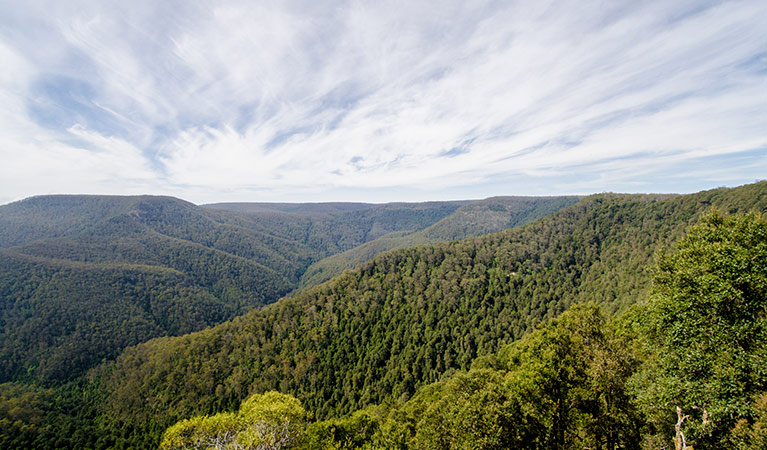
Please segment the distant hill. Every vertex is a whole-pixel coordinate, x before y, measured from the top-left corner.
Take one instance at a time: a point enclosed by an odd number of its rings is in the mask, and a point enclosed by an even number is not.
[[[0,207],[0,241],[8,248],[0,249],[0,357],[4,362],[0,371],[0,380],[34,379],[47,383],[72,379],[102,360],[113,358],[120,349],[157,336],[183,334],[215,324],[272,301],[293,289],[299,275],[310,262],[321,255],[304,245],[238,217],[216,216],[188,202],[166,197],[51,196],[34,198]]]
[[[396,204],[384,204],[380,205],[368,203],[350,202],[291,203],[244,202],[228,203],[215,203],[200,205],[204,208],[233,211],[248,213],[278,212],[291,213],[306,216],[329,216],[342,213],[375,209],[386,209],[391,205],[398,205]],[[456,207],[467,202],[457,201],[455,202],[431,202],[432,205],[438,205],[449,208]],[[404,204],[412,207],[416,207],[417,203],[409,204]]]
[[[155,337],[188,333],[205,328],[272,302],[297,288],[301,277],[313,262],[395,232],[412,234],[446,218],[471,202],[444,202],[376,204],[348,203],[288,204],[245,203],[198,206],[169,196],[124,196],[59,195],[34,197],[0,207],[0,361],[0,381],[25,381],[50,385],[74,379],[101,361],[113,359],[121,349]],[[490,214],[474,218],[478,222],[497,220]]]
[[[330,256],[311,265],[300,279],[300,287],[305,288],[317,285],[338,275],[347,269],[351,269],[385,251],[423,245],[431,245],[440,242],[459,240],[483,235],[526,224],[571,205],[578,201],[580,197],[570,196],[560,197],[496,197],[476,201],[466,202],[452,214],[424,229],[411,232],[396,232],[388,234],[341,253]]]
[[[390,233],[404,231],[410,232],[422,229],[455,212],[465,201],[444,202],[368,204],[362,203],[227,203],[203,205],[203,209],[228,216],[235,212],[243,219],[251,221],[260,226],[267,226],[271,230],[278,231],[326,256],[347,250]]]
[[[646,295],[650,280],[648,271],[655,251],[670,247],[700,215],[714,207],[726,212],[767,211],[767,182],[730,189],[719,189],[683,196],[602,194],[591,196],[568,208],[523,227],[468,240],[388,252],[324,284],[205,331],[175,338],[161,338],[127,349],[114,363],[101,367],[92,386],[99,393],[94,408],[100,412],[98,435],[117,446],[150,447],[158,443],[161,431],[180,418],[234,409],[249,393],[277,390],[295,395],[319,418],[338,416],[368,405],[399,398],[407,399],[417,388],[455,370],[467,370],[477,356],[490,354],[531,331],[539,322],[556,316],[573,304],[595,300],[609,313],[624,309]]]
[[[138,211],[141,204],[172,205],[179,209],[194,208],[193,204],[169,197],[141,196],[133,197],[77,195],[52,195],[33,197],[0,206],[0,247],[10,247],[41,239],[49,239],[81,233],[108,219],[128,214],[132,211]]]

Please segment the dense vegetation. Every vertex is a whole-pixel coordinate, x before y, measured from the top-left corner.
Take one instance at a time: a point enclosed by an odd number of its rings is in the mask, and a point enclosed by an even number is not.
[[[300,266],[305,267],[311,260],[311,252],[296,243],[237,224],[237,218],[218,221],[195,206],[175,199],[148,197],[75,197],[34,198],[3,207],[0,215],[5,221],[2,241],[20,244],[0,251],[0,356],[4,362],[0,375],[0,381],[32,381],[46,385],[72,380],[104,359],[113,359],[122,348],[159,336],[191,332],[236,316],[254,307],[273,301],[293,288]],[[53,234],[68,233],[53,239],[37,239],[39,229]],[[23,219],[24,211],[30,227],[26,235]],[[79,223],[80,217],[87,217],[91,222]]]
[[[300,284],[302,288],[314,286],[341,274],[344,270],[353,268],[374,258],[377,254],[390,250],[399,249],[421,245],[431,245],[441,242],[459,240],[483,235],[527,224],[537,219],[551,214],[575,203],[579,197],[496,197],[468,203],[462,206],[452,214],[424,229],[411,232],[397,232],[388,234],[341,253],[330,256],[311,265],[301,277]]]
[[[240,445],[232,448],[365,449],[565,449],[670,448],[753,449],[767,446],[767,305],[767,217],[755,214],[727,217],[714,212],[691,230],[672,255],[661,255],[655,270],[651,297],[609,322],[594,303],[575,305],[559,317],[545,322],[532,333],[492,354],[475,360],[470,369],[419,389],[413,398],[369,408],[341,418],[317,422],[301,429],[298,425],[305,413],[294,398],[275,393],[257,395],[242,404],[250,417],[225,413],[181,421],[163,434],[162,449],[210,448],[214,437]],[[253,440],[248,429],[284,429],[291,439],[278,443],[269,432]],[[279,407],[281,418],[269,413]]]
[[[213,325],[275,300],[297,287],[299,278],[311,262],[397,230],[419,230],[456,211],[464,202],[438,202],[418,204],[318,204],[302,205],[260,204],[214,205],[203,208],[169,197],[48,196],[37,197],[0,207],[0,245],[14,246],[0,250],[0,360],[0,381],[30,381],[46,386],[73,380],[101,361],[113,359],[123,348],[159,336],[184,334]],[[550,203],[552,199],[521,198],[509,203],[529,215],[544,214],[538,203]],[[478,224],[492,219],[476,216]]]
[[[648,292],[652,254],[682,236],[688,225],[713,205],[729,212],[767,209],[767,182],[730,190],[723,189],[670,198],[653,196],[604,194],[589,197],[576,205],[530,225],[481,238],[385,253],[367,264],[328,283],[209,330],[177,338],[164,338],[133,347],[99,372],[99,385],[107,399],[100,407],[102,423],[128,437],[124,445],[146,446],[157,442],[161,430],[181,418],[233,409],[251,393],[277,390],[297,396],[318,418],[337,416],[387,399],[408,398],[416,388],[455,370],[466,370],[477,356],[488,355],[525,334],[545,319],[555,317],[574,303],[596,301],[610,314],[628,307]]]
[[[447,202],[401,203],[378,204],[350,203],[306,203],[302,204],[236,203],[228,203],[205,205],[205,210],[228,216],[235,212],[260,224],[268,224],[270,231],[278,231],[282,235],[319,251],[323,257],[347,250],[390,233],[402,231],[409,232],[422,229],[454,213],[458,208],[467,203],[466,201]]]
[[[375,448],[428,449],[472,448],[481,449],[501,448],[560,449],[671,448],[675,438],[680,447],[728,449],[766,448],[764,405],[767,394],[767,220],[763,215],[725,217],[714,212],[692,229],[673,254],[661,256],[654,270],[652,294],[626,313],[608,322],[595,304],[579,305],[496,354],[476,360],[471,369],[420,390],[411,400],[393,406],[385,417],[368,416],[377,426],[368,425],[360,431]]]
[[[77,446],[50,432],[52,423],[69,423],[72,413],[61,405],[77,405],[76,433],[66,433],[66,439],[88,434],[82,422],[92,420],[88,409],[79,404],[84,381],[81,377],[92,366],[113,359],[123,348],[158,336],[183,334],[216,324],[274,300],[296,288],[300,277],[311,262],[394,232],[411,233],[429,226],[471,202],[436,202],[416,204],[224,204],[201,207],[170,197],[42,196],[0,207],[0,259],[0,382],[13,381],[0,387],[8,411],[23,418],[13,422],[21,427],[2,432],[20,442],[30,442],[21,436],[37,435],[39,445]],[[540,206],[556,199],[520,198],[508,201],[507,222],[517,213],[535,218],[552,210]],[[475,226],[504,219],[504,214],[495,210],[492,215],[475,214]],[[31,399],[32,409],[18,407],[20,399]]]
[[[382,405],[332,422],[318,422],[314,443],[349,427],[349,442],[374,444],[373,434],[408,448],[442,448],[413,445],[418,435],[435,436],[414,426],[422,421],[417,410],[439,400],[441,387],[423,387],[443,378],[442,386],[456,385],[458,399],[473,395],[470,386],[493,385],[492,380],[504,380],[500,387],[477,395],[511,400],[514,408],[525,406],[505,390],[507,373],[548,369],[534,365],[536,352],[557,355],[558,349],[538,342],[542,332],[529,333],[573,305],[591,301],[601,306],[572,313],[597,327],[603,338],[573,336],[575,349],[583,347],[584,360],[573,359],[579,370],[592,373],[596,364],[590,342],[628,346],[634,358],[658,362],[655,366],[664,367],[660,358],[649,358],[652,348],[662,348],[662,335],[650,346],[650,338],[617,342],[601,322],[648,295],[653,252],[669,248],[700,215],[714,206],[724,212],[767,211],[767,182],[732,189],[719,189],[686,196],[621,195],[605,194],[588,197],[575,205],[529,225],[480,238],[389,252],[324,284],[209,329],[179,337],[160,338],[127,349],[113,363],[107,362],[86,377],[49,388],[17,383],[0,384],[0,411],[8,411],[8,420],[0,420],[0,446],[8,448],[149,448],[158,445],[163,431],[177,421],[199,415],[236,411],[251,394],[277,390],[295,396],[316,419],[330,419],[373,405]],[[592,431],[605,417],[586,410],[573,411],[573,427],[563,428],[544,411],[530,412],[529,430],[536,430],[540,445],[568,444],[570,430],[595,442],[607,442],[604,432]],[[46,242],[32,242],[8,250],[9,257],[60,264],[102,264],[140,266],[135,260],[101,261],[95,249],[87,258],[62,258],[18,249],[45,248]],[[251,232],[257,229],[248,213],[208,209],[213,226],[252,223],[236,229]],[[639,410],[648,437],[667,435],[668,411],[655,413],[648,405]],[[747,435],[759,433],[759,402],[753,407],[754,389],[747,388],[749,415],[728,418]],[[451,408],[457,403],[448,396],[431,426],[435,431],[458,427]],[[277,223],[292,224],[283,211],[268,211],[259,232]],[[576,323],[585,333],[589,327],[567,317],[551,323],[555,344],[566,340],[558,324]],[[490,418],[473,422],[478,426],[486,422],[502,428],[508,411],[489,409]],[[193,235],[184,219],[162,229]],[[652,376],[646,363],[638,373],[632,362],[625,377]],[[17,381],[29,381],[45,372],[32,367],[27,376],[20,370]],[[298,228],[277,226],[288,243]],[[171,236],[153,228],[150,235],[187,242],[183,236]],[[504,345],[531,336],[512,345],[522,356],[514,359]],[[542,406],[556,404],[554,397],[536,397]],[[609,442],[633,442],[627,431]],[[207,244],[192,242],[206,251],[224,251]],[[472,411],[470,401],[464,412],[482,418],[483,411]],[[441,445],[458,446],[461,441],[444,438]],[[567,391],[577,396],[587,395],[580,386]],[[583,380],[581,372],[574,371],[573,387]],[[533,384],[525,395],[552,395],[548,391],[536,394]],[[635,417],[620,418],[624,431]],[[143,216],[132,213],[119,217],[123,221]],[[185,272],[165,266],[170,275]]]
[[[264,394],[256,394],[242,403],[237,413],[220,413],[212,416],[198,417],[181,421],[168,429],[164,434],[160,449],[180,449],[203,448],[230,449],[258,449],[262,450],[290,448],[296,444],[303,432],[308,416],[298,400],[288,395],[275,392],[269,392]]]

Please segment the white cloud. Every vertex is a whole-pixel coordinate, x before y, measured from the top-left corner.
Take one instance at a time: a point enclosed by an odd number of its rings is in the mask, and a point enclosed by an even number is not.
[[[11,32],[0,32],[0,60],[19,66],[19,77],[0,77],[0,89],[9,121],[0,124],[2,155],[31,182],[5,186],[1,197],[10,198],[49,191],[70,192],[73,185],[58,184],[41,161],[55,154],[66,165],[73,154],[90,162],[77,165],[76,187],[91,192],[119,192],[125,185],[175,194],[196,201],[226,200],[230,195],[291,196],[310,190],[411,187],[448,189],[459,185],[490,183],[500,178],[548,181],[552,175],[565,178],[555,188],[564,193],[586,185],[609,191],[627,174],[620,162],[628,157],[651,181],[660,182],[658,165],[767,149],[767,28],[767,7],[756,0],[705,5],[698,2],[515,2],[496,4],[473,2],[405,3],[221,2],[168,3],[143,1],[130,3],[84,2],[52,6],[54,14],[44,15],[39,4],[10,12],[2,24]],[[55,76],[76,78],[92,89],[92,99],[72,115],[82,119],[59,130],[30,116],[24,105],[37,82]],[[733,166],[728,180],[752,181],[737,177],[743,165]],[[509,181],[508,188],[526,188]]]
[[[0,77],[0,105],[0,166],[0,204],[28,195],[65,192],[72,193],[139,193],[158,188],[157,175],[140,149],[120,139],[102,136],[79,125],[73,126],[68,132],[60,133],[46,129],[28,118],[24,95],[34,67],[21,56],[0,42],[0,57],[5,69]]]

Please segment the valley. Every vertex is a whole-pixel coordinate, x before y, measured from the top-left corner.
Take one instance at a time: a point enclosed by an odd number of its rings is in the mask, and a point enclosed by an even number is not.
[[[507,198],[460,204],[432,204],[424,210],[402,205],[361,209],[360,205],[334,206],[336,213],[313,211],[292,219],[312,227],[286,226],[297,213],[285,205],[268,208],[262,205],[183,206],[191,218],[168,223],[132,205],[128,213],[73,235],[74,221],[62,225],[70,235],[19,243],[20,231],[5,240],[17,244],[2,251],[8,274],[36,273],[35,280],[50,283],[55,292],[75,293],[88,309],[97,310],[98,295],[88,296],[76,286],[89,285],[88,292],[113,292],[117,276],[126,298],[149,298],[149,312],[153,301],[199,302],[200,308],[177,308],[176,327],[139,336],[111,344],[111,353],[96,354],[103,361],[75,359],[100,345],[100,337],[61,333],[37,353],[23,347],[32,334],[11,335],[24,326],[4,327],[3,349],[8,361],[19,361],[4,368],[3,402],[6,406],[24,397],[32,409],[3,435],[4,443],[35,441],[40,448],[151,448],[158,445],[165,429],[183,418],[235,410],[250,394],[276,391],[296,397],[318,425],[342,419],[363,410],[380,427],[418,398],[442,402],[430,383],[478,374],[477,368],[509,367],[506,346],[536,338],[542,327],[558,327],[553,320],[576,305],[593,304],[584,314],[603,324],[624,316],[649,296],[655,253],[670,250],[702,216],[716,210],[726,214],[767,211],[767,182],[730,189],[718,189],[687,195],[600,194],[578,199],[552,198],[543,203]],[[325,283],[293,291],[300,283],[300,269],[323,264],[322,256],[355,244],[348,259],[336,266],[346,270]],[[4,282],[3,292],[25,292],[32,306],[44,300],[29,284]],[[19,319],[20,296],[4,296],[3,324]],[[36,321],[15,323],[52,334],[68,325]],[[105,327],[104,336],[115,336],[104,317],[92,316],[79,330]],[[294,255],[262,265],[254,254]],[[166,304],[156,303],[154,319],[166,313],[165,325],[173,324]],[[317,230],[338,230],[341,223],[353,231],[328,238]],[[362,225],[336,211],[349,207]],[[272,284],[262,282],[264,274],[283,274]],[[188,319],[193,310],[212,323]],[[66,305],[51,303],[50,311],[66,311]],[[515,223],[527,225],[481,235]],[[141,317],[134,305],[124,317]],[[223,305],[230,305],[230,316],[218,315]],[[250,304],[235,303],[241,298],[262,299]],[[83,367],[78,372],[60,361]],[[294,291],[275,303],[273,297]],[[155,301],[151,288],[162,292]],[[114,240],[115,228],[124,234]],[[373,258],[364,263],[361,253]],[[64,433],[69,426],[79,432]]]

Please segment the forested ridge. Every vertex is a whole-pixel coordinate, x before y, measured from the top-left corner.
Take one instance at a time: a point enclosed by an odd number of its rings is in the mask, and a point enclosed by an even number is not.
[[[653,281],[650,294],[617,315],[607,316],[595,302],[575,304],[558,317],[543,322],[532,332],[491,354],[474,359],[470,370],[442,377],[440,381],[418,388],[412,398],[391,399],[341,417],[313,422],[297,398],[273,391],[251,395],[237,411],[191,417],[175,423],[162,434],[161,450],[219,448],[320,450],[327,449],[401,450],[500,449],[720,449],[742,450],[767,448],[767,215],[755,213],[729,215],[716,209],[707,212],[671,250],[661,250],[651,268]]]
[[[575,203],[580,198],[573,196],[559,197],[496,197],[470,202],[461,206],[454,213],[423,229],[410,232],[394,232],[365,243],[346,251],[328,257],[310,265],[300,279],[300,286],[304,288],[313,286],[330,279],[371,259],[376,255],[385,251],[421,245],[429,245],[441,242],[465,239],[524,225]]]
[[[297,396],[317,418],[335,417],[365,406],[412,395],[416,388],[457,370],[466,370],[477,356],[488,355],[532,330],[540,322],[557,316],[572,304],[593,300],[610,315],[647,296],[653,252],[670,247],[701,214],[714,207],[730,213],[767,210],[767,182],[732,189],[719,189],[681,196],[599,194],[592,196],[565,210],[524,227],[465,241],[394,251],[318,287],[213,328],[177,338],[163,338],[133,347],[94,374],[94,382],[104,399],[98,403],[102,438],[118,446],[151,446],[157,444],[161,431],[176,420],[198,414],[234,409],[249,393],[276,390]]]
[[[78,447],[93,438],[87,430],[92,424],[92,412],[82,404],[84,373],[99,363],[113,359],[123,348],[159,336],[183,334],[216,324],[274,300],[296,288],[300,277],[311,262],[394,232],[413,233],[436,222],[475,201],[380,204],[250,204],[197,206],[171,197],[141,196],[132,197],[63,195],[35,197],[0,207],[0,259],[0,382],[15,382],[0,386],[3,409],[25,431],[21,437],[7,430],[0,433],[28,448],[30,435],[46,446]],[[493,217],[475,214],[473,226],[481,226],[485,221],[512,220],[512,211],[534,218],[551,211],[552,198],[516,198],[508,201],[509,212],[497,212]]]
[[[31,381],[46,386],[73,380],[101,361],[113,359],[123,348],[159,336],[184,334],[216,324],[273,301],[296,288],[300,277],[312,262],[392,232],[420,230],[472,202],[438,202],[406,204],[254,204],[197,206],[171,197],[66,196],[35,197],[0,207],[0,262],[0,356],[5,363],[0,370],[0,381]],[[536,206],[551,199],[523,198],[511,202],[528,215],[545,214]],[[491,219],[477,216],[478,224]]]
[[[670,251],[661,251],[652,267],[651,293],[621,313],[608,318],[594,302],[573,305],[559,317],[543,322],[535,331],[491,354],[475,359],[471,368],[420,388],[413,397],[365,408],[350,415],[307,424],[295,433],[296,448],[304,450],[337,449],[547,449],[725,449],[742,450],[767,448],[767,215],[756,213],[728,215],[715,210],[702,217]],[[161,449],[176,449],[190,442],[171,439],[191,431],[189,421],[176,424],[164,434]],[[194,423],[199,437],[214,434],[209,419],[197,417]],[[242,424],[228,427],[238,439],[241,427],[263,423],[263,418],[253,418]]]
[[[98,197],[62,196],[34,198],[0,208],[0,218],[4,223],[3,242],[18,244],[0,251],[0,318],[0,353],[4,362],[0,381],[19,380],[50,385],[72,380],[103,360],[113,359],[122,348],[159,336],[191,332],[236,316],[254,307],[269,303],[292,289],[299,268],[308,265],[312,254],[308,249],[281,237],[253,230],[237,223],[238,218],[220,220],[202,213],[197,206],[175,199],[159,197]],[[46,232],[54,238],[41,238]]]

